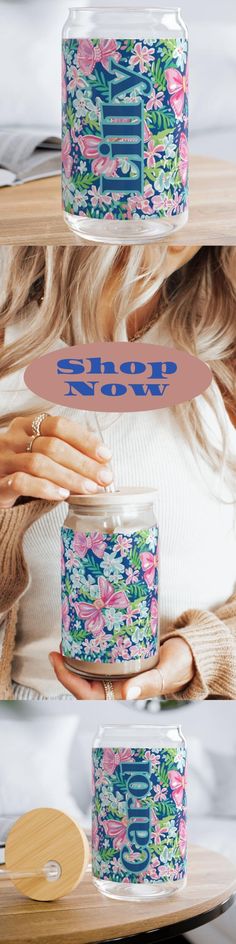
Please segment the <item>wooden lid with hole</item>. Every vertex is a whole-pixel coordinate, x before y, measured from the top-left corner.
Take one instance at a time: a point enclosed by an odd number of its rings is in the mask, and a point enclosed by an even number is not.
[[[85,834],[79,825],[67,815],[55,809],[45,808],[40,808],[31,811],[19,818],[9,833],[6,844],[5,857],[6,869],[13,873],[22,872],[41,872],[49,862],[56,863],[60,866],[60,874],[56,879],[49,881],[45,875],[41,874],[29,876],[13,877],[12,882],[21,893],[29,898],[39,901],[52,901],[71,893],[83,877],[89,860],[89,845]]]

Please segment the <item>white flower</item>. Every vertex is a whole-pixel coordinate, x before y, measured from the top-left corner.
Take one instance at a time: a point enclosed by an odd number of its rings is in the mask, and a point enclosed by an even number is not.
[[[104,576],[108,579],[115,579],[117,580],[123,576],[124,572],[124,566],[119,558],[115,557],[114,553],[110,554],[106,552],[104,554],[103,560],[101,563],[101,568],[104,572]]]
[[[79,191],[77,191],[75,195],[73,203],[73,207],[75,210],[79,207],[86,207],[88,198],[86,194]]]
[[[184,38],[180,38],[177,43],[176,47],[173,53],[173,57],[176,61],[176,65],[183,71],[187,58],[187,52],[188,46],[187,42]]]
[[[75,186],[73,182],[71,181],[65,181],[65,179],[63,179],[63,199],[65,206],[69,203],[72,207],[74,198],[75,192]]]
[[[175,153],[177,148],[177,146],[174,141],[174,136],[173,134],[169,134],[164,138],[163,142],[165,150],[165,154],[166,158],[170,158],[175,157]]]

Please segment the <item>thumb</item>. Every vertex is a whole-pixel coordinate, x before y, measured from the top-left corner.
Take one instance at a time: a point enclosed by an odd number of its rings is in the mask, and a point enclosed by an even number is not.
[[[136,677],[125,682],[122,687],[122,698],[129,701],[133,700],[144,699],[155,697],[157,697],[163,693],[163,677],[158,666],[157,667]]]

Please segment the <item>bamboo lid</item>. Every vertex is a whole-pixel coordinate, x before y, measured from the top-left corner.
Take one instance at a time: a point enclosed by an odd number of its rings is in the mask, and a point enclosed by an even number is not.
[[[55,809],[45,808],[38,808],[27,813],[17,820],[10,832],[7,839],[5,853],[6,869],[12,873],[12,881],[16,888],[26,897],[39,901],[52,901],[69,894],[83,878],[89,859],[89,846],[86,836],[77,823],[65,814]],[[52,877],[47,878],[46,866],[51,867]],[[26,873],[21,876],[13,873]]]

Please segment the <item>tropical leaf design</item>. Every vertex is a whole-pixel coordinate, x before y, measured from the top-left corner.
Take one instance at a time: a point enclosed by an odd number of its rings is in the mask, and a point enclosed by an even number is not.
[[[94,876],[116,882],[142,883],[147,882],[163,884],[178,882],[185,878],[187,865],[186,846],[186,791],[185,784],[186,750],[182,746],[178,748],[145,749],[135,748],[94,748],[93,753],[94,790],[93,796],[92,863]],[[138,823],[145,823],[146,832],[145,847],[139,839]],[[132,782],[139,785],[141,795],[138,799],[132,789]],[[138,872],[131,866],[138,861],[140,867]],[[145,809],[145,820],[141,814]]]
[[[83,661],[109,663],[149,658],[157,653],[158,637],[158,528],[155,526],[145,530],[115,533],[77,532],[65,527],[61,530],[62,546],[62,576],[61,580],[62,600],[62,648],[64,655]]]
[[[188,201],[188,48],[186,38],[182,36],[177,39],[154,40],[126,39],[101,40],[96,38],[87,40],[68,39],[63,41],[62,175],[63,200],[66,212],[76,215],[88,216],[92,219],[150,219],[177,216],[185,211]],[[103,123],[103,107],[111,101],[111,82],[114,78],[116,62],[123,66],[134,79],[128,90],[116,92],[112,101],[127,118],[129,106],[143,102],[142,133],[140,140],[140,158],[130,160],[129,149],[121,156],[116,144],[122,138],[117,134],[106,134],[106,127]],[[160,170],[167,183],[157,190],[154,185]],[[139,176],[141,162],[143,166],[143,173],[138,190],[134,192],[134,176]],[[121,189],[124,178],[129,182],[129,190]],[[101,185],[105,178],[107,187]]]

